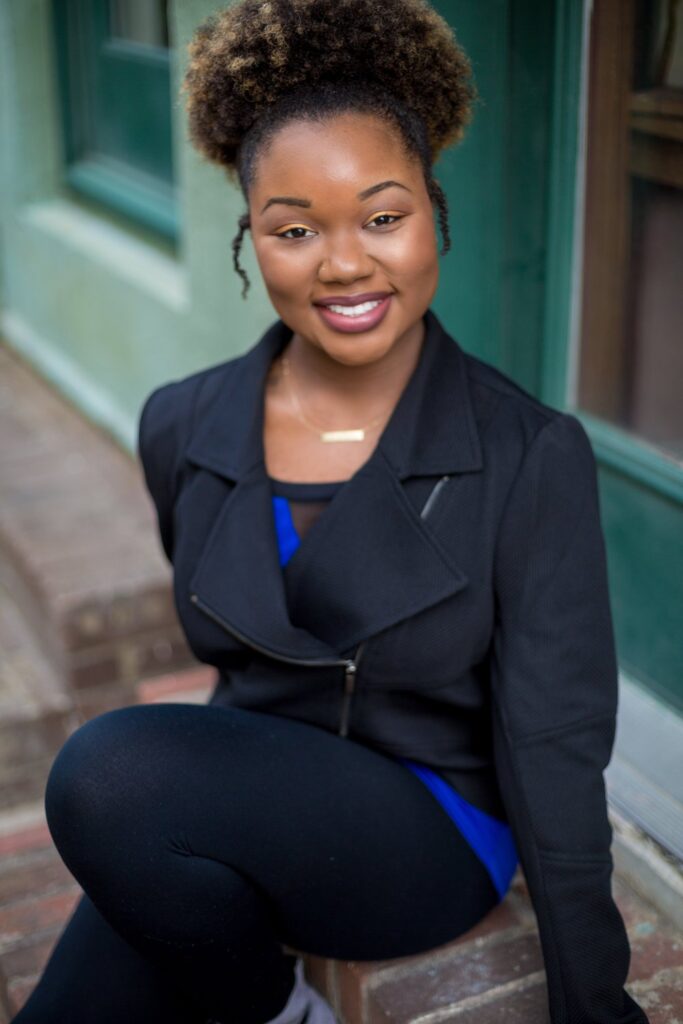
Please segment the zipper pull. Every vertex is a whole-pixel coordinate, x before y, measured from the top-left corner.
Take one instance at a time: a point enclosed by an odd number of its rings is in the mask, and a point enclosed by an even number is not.
[[[429,495],[427,500],[420,514],[421,518],[426,518],[433,506],[440,491],[447,481],[451,478],[451,474],[445,474],[438,481]]]
[[[349,715],[351,699],[355,688],[356,664],[350,659],[346,665],[345,670],[343,702],[339,732],[339,736],[346,737],[348,733]]]

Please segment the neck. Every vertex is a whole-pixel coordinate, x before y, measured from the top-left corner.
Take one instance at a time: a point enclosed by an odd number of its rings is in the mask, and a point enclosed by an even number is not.
[[[424,323],[422,318],[399,338],[383,357],[370,363],[353,365],[343,364],[333,358],[323,349],[311,343],[295,332],[285,350],[289,363],[290,371],[300,392],[312,398],[316,407],[323,409],[340,404],[352,417],[355,411],[361,419],[376,404],[378,394],[385,397],[400,393],[411,375],[418,361],[425,333]]]

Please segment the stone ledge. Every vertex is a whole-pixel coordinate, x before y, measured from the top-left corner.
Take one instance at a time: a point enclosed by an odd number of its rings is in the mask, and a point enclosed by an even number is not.
[[[616,872],[642,897],[658,909],[660,913],[669,918],[674,926],[683,934],[683,864],[672,854],[661,846],[641,829],[629,821],[610,806],[610,820],[613,827],[613,856]]]

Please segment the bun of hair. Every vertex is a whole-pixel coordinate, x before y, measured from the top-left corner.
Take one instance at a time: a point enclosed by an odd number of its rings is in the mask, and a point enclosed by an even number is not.
[[[471,64],[447,22],[424,0],[240,0],[201,23],[188,46],[189,61],[180,91],[185,93],[190,140],[205,157],[233,172],[240,143],[260,115],[285,95],[299,88],[332,83],[381,87],[423,118],[434,160],[442,149],[460,140],[471,117],[476,90],[471,80]]]

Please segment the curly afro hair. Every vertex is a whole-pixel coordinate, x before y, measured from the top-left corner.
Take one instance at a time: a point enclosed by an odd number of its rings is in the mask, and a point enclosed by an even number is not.
[[[241,0],[211,16],[198,26],[188,47],[189,61],[180,89],[186,96],[190,142],[209,160],[224,168],[229,178],[240,185],[246,200],[254,178],[257,155],[274,133],[288,121],[300,118],[321,120],[336,113],[352,111],[378,114],[396,129],[408,152],[420,158],[431,200],[438,209],[445,253],[449,248],[446,197],[432,174],[432,165],[443,149],[461,140],[477,97],[470,61],[445,20],[424,0]],[[250,226],[248,213],[239,219],[240,232],[233,240],[234,266],[248,287],[246,275],[237,262],[244,230]]]

